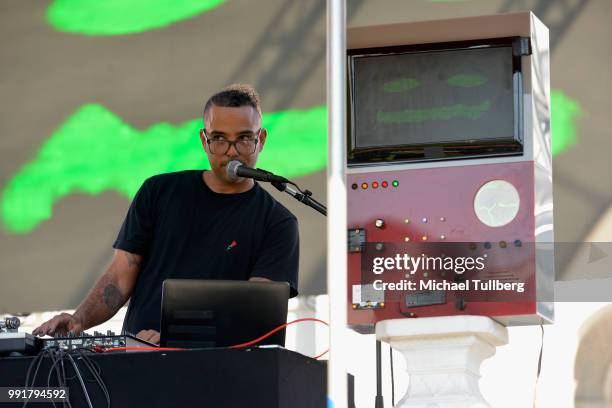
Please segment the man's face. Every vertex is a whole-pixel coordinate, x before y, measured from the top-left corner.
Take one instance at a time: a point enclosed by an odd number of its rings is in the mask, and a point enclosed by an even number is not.
[[[200,132],[201,140],[208,157],[212,171],[216,178],[227,183],[235,182],[228,178],[226,167],[230,161],[237,160],[249,167],[255,167],[258,155],[263,148],[266,138],[266,130],[261,127],[261,119],[256,109],[250,106],[234,107],[221,107],[212,105],[205,118],[205,131]],[[227,141],[232,142],[237,141],[240,145],[233,144],[226,150]]]

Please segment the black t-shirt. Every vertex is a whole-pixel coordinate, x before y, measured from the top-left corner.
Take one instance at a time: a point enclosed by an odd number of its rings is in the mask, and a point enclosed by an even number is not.
[[[297,295],[299,248],[298,227],[296,217],[256,183],[249,191],[236,194],[222,194],[213,192],[203,181],[201,169],[153,176],[144,182],[133,201],[113,247],[143,256],[143,263],[130,302],[124,323],[124,331],[135,334],[144,329],[159,330],[160,324],[162,282],[169,278],[247,280],[251,277],[262,277],[277,281],[284,281],[290,284],[292,297]]]

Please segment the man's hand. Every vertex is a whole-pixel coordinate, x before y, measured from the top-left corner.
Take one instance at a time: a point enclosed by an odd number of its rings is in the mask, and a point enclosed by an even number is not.
[[[158,345],[160,341],[160,333],[154,330],[142,330],[135,336],[145,341]]]
[[[66,313],[62,313],[57,315],[33,330],[32,334],[40,336],[48,335],[55,336],[65,336],[69,333],[80,334],[84,328],[81,320],[73,315]]]
[[[273,282],[270,279],[262,277],[251,277],[250,276],[249,281],[254,282]]]

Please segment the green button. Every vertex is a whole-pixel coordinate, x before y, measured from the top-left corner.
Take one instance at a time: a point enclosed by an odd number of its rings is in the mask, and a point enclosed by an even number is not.
[[[394,180],[392,183],[393,187],[398,187],[399,183],[397,180]]]

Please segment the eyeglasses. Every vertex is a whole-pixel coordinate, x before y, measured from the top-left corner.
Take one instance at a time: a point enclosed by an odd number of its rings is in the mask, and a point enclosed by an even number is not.
[[[230,141],[220,136],[209,137],[206,129],[202,129],[211,153],[215,155],[225,155],[233,145],[237,152],[242,155],[250,155],[255,152],[261,130],[261,128],[251,135],[241,135],[236,141]]]

